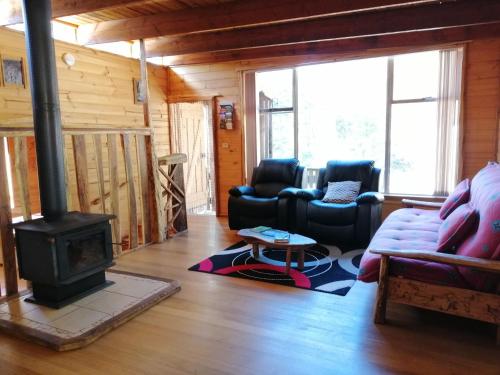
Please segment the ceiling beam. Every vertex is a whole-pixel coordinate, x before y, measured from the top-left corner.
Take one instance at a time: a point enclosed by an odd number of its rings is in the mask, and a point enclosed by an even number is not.
[[[147,0],[63,0],[52,0],[52,17],[55,18],[80,14],[92,12],[114,7],[135,5],[147,2]],[[22,9],[21,0],[0,0],[0,26],[4,26],[23,22]]]
[[[80,43],[91,44],[185,34],[270,23],[288,21],[335,14],[395,6],[405,6],[426,3],[436,3],[440,0],[328,0],[309,0],[305,1],[289,0],[238,0],[238,1],[215,5],[124,19],[106,21],[98,23],[82,25],[78,30],[78,39]]]
[[[211,52],[166,57],[165,62],[169,66],[212,63],[269,58],[297,56],[308,56],[314,60],[319,55],[327,55],[331,56],[378,50],[384,50],[398,48],[414,48],[463,42],[473,40],[500,37],[500,23],[480,25],[412,32],[365,37],[316,42],[310,42],[291,45],[252,48],[248,49]]]
[[[463,0],[455,2],[445,2],[441,4],[432,4],[394,9],[387,9],[364,13],[343,15],[248,28],[159,38],[147,40],[146,44],[148,57],[178,55],[195,53],[288,44],[386,34],[486,23],[500,21],[500,2],[496,0]]]

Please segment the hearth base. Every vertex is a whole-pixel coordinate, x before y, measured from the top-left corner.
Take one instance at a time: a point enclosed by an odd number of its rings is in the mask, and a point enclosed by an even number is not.
[[[85,278],[66,285],[51,286],[32,282],[32,290],[33,294],[29,297],[25,299],[28,302],[53,308],[58,309],[68,305],[95,292],[113,284],[115,284],[111,281],[106,281],[105,271],[103,270]]]

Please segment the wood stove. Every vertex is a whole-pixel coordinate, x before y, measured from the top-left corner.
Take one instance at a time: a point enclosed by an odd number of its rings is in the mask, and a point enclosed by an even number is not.
[[[32,281],[33,297],[28,298],[28,301],[42,304],[58,308],[107,285],[105,278],[105,269],[111,266],[113,261],[111,230],[109,220],[114,217],[110,215],[88,214],[77,212],[69,212],[57,220],[49,221],[42,219],[31,220],[15,225],[17,250],[20,276],[25,279]]]
[[[37,303],[59,308],[90,292],[107,285],[104,270],[112,264],[112,247],[111,230],[109,222],[114,216],[110,215],[73,212],[67,212],[66,189],[64,171],[64,153],[54,47],[51,32],[51,23],[52,13],[50,0],[23,0],[23,13],[26,29],[26,41],[31,87],[41,209],[43,218],[24,222],[15,225],[16,240],[19,270],[22,278],[32,281],[33,295],[29,300]]]

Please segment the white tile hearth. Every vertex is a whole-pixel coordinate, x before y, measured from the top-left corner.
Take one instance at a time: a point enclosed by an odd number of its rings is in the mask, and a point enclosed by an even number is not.
[[[60,309],[54,309],[30,303],[25,301],[26,296],[16,297],[0,305],[0,328],[7,332],[21,329],[26,339],[45,342],[46,345],[58,350],[65,350],[78,348],[87,344],[108,331],[114,326],[124,323],[138,313],[147,309],[180,289],[179,282],[172,280],[150,278],[140,275],[126,274],[107,272],[106,278],[116,283]],[[77,343],[81,340],[81,346]]]

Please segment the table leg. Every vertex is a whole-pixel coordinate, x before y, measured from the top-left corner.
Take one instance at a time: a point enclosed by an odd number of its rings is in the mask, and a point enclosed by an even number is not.
[[[253,257],[256,258],[260,257],[259,256],[259,245],[257,243],[253,243],[255,244],[252,244]]]
[[[286,274],[289,274],[291,265],[291,258],[292,252],[291,248],[287,248],[286,257]]]
[[[298,269],[303,270],[304,268],[304,263],[305,253],[304,249],[302,249],[298,251]]]

